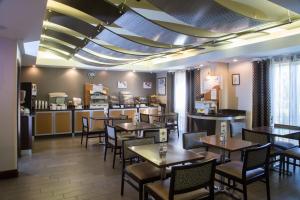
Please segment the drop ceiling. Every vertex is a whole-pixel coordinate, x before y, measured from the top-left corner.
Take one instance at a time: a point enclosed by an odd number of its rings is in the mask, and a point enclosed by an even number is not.
[[[179,0],[84,0],[48,0],[44,18],[37,62],[45,66],[70,63],[79,67],[87,67],[119,69],[152,70],[160,70],[160,66],[169,66],[165,63],[172,63],[172,67],[176,67],[176,60],[192,59],[220,51],[228,51],[228,49],[241,48],[284,37],[300,34],[295,30],[299,28],[300,10],[297,1],[263,0],[190,0],[185,1]],[[50,53],[61,58],[58,62],[50,61],[43,56],[49,57]],[[283,29],[284,33],[277,31]]]

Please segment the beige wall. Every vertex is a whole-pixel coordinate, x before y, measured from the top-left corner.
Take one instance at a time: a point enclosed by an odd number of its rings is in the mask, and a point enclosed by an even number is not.
[[[201,68],[200,74],[200,78],[201,82],[200,81],[201,87],[201,91],[203,91],[203,88],[205,77],[209,75],[214,76],[220,76],[222,77],[221,90],[221,95],[220,108],[228,108],[228,81],[229,83],[228,76],[228,64],[224,63],[211,63],[209,66]]]
[[[1,82],[0,87],[0,93],[1,97],[0,104],[0,154],[0,172],[2,171],[13,170],[17,169],[17,42],[9,39],[0,38],[0,78]]]
[[[83,89],[85,83],[89,82],[88,75],[89,70],[85,70],[77,69],[76,70],[70,69],[48,68],[40,67],[35,68],[29,67],[22,67],[21,78],[20,76],[21,82],[32,82],[37,84],[38,90],[38,99],[48,100],[48,92],[66,92],[69,96],[69,98],[78,97],[83,97]],[[130,91],[133,95],[138,96],[147,96],[155,94],[156,90],[156,74],[146,73],[140,73],[113,71],[96,71],[96,78],[91,82],[96,83],[101,83],[110,89],[110,94],[117,95],[119,91]],[[128,87],[127,89],[118,89],[117,84],[118,80],[123,81],[127,81]],[[152,89],[143,89],[143,81],[152,82]]]
[[[235,109],[246,110],[247,112],[247,127],[251,127],[252,125],[252,96],[253,74],[253,70],[252,63],[250,62],[241,62],[243,63],[230,64],[229,67],[229,75],[230,81],[228,93],[229,102],[229,108]],[[232,74],[240,74],[240,85],[235,86],[231,84],[231,78]]]
[[[243,110],[247,110],[247,127],[251,127],[252,123],[252,88],[253,70],[251,62],[243,62],[241,63],[233,63],[229,64],[225,63],[211,63],[209,66],[201,68],[200,78],[201,82],[201,87],[203,87],[203,82],[207,75],[214,75],[222,77],[221,92],[222,93],[221,97],[220,108],[226,109],[226,108]],[[232,74],[240,74],[240,85],[236,86],[232,86]],[[202,92],[204,90],[201,88]]]

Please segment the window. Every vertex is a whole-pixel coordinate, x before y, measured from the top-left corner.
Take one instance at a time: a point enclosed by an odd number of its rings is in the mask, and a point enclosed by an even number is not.
[[[174,102],[175,108],[175,112],[179,113],[178,114],[178,117],[179,129],[181,132],[185,132],[186,124],[186,81],[186,75],[185,71],[177,71],[179,72],[175,72],[175,81],[174,79],[175,87]]]
[[[281,59],[273,59],[271,63],[270,73],[271,89],[271,101],[272,115],[273,123],[278,124],[284,124],[289,125],[300,126],[300,60],[295,55],[294,57]]]

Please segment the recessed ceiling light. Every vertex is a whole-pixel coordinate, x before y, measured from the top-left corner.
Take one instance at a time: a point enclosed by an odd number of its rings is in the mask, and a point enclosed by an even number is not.
[[[200,67],[203,67],[205,65],[201,64],[200,63]]]
[[[36,65],[32,65],[33,68],[36,68]]]
[[[238,62],[238,60],[237,59],[233,59],[233,62]]]
[[[76,70],[76,67],[73,67],[72,70]]]

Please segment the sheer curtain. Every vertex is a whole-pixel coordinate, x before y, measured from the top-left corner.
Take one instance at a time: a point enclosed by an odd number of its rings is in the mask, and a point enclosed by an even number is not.
[[[179,126],[179,131],[181,132],[185,132],[186,130],[186,72],[184,71],[177,71],[179,72],[175,72],[175,76],[174,80],[175,86],[174,102],[175,112],[179,113],[178,114]]]
[[[291,56],[293,57],[278,58],[274,58],[271,62],[270,76],[271,80],[271,85],[270,83],[271,91],[271,104],[273,124],[274,123],[291,125],[300,126],[300,61],[299,56]]]

